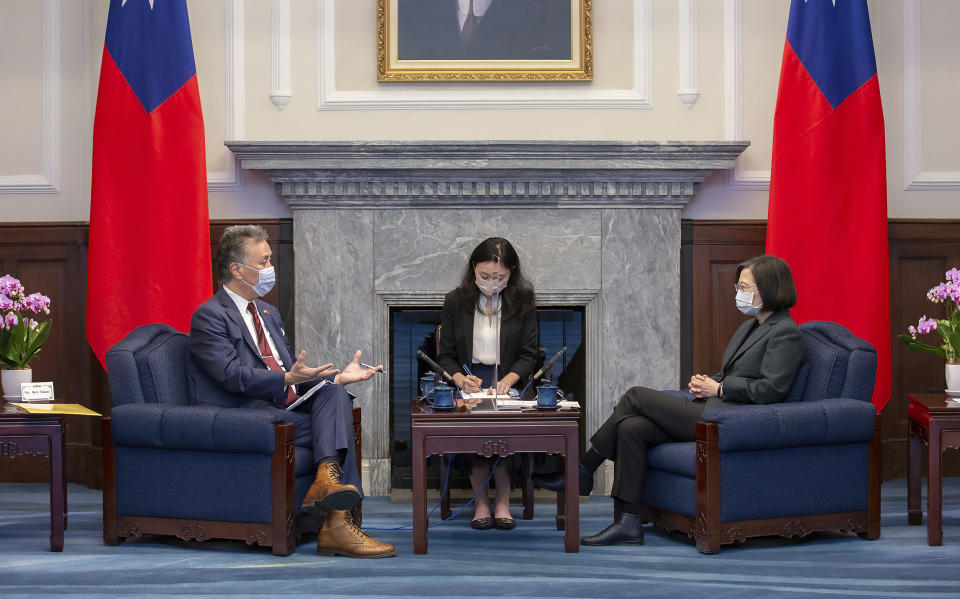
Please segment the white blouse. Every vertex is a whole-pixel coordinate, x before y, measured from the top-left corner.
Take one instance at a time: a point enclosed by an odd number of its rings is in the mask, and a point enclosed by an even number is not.
[[[499,345],[500,311],[499,301],[495,303],[495,310],[491,318],[485,312],[486,297],[481,296],[481,305],[474,312],[473,346],[472,355],[473,362],[488,365],[498,364]]]

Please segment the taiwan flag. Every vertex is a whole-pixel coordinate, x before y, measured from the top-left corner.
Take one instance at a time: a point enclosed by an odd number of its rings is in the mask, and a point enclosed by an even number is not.
[[[103,365],[105,352],[135,327],[149,323],[165,323],[186,332],[194,309],[212,293],[204,132],[193,50],[185,0],[110,0],[94,126],[87,302],[87,335],[89,343]]]
[[[874,50],[866,0],[793,0],[791,4],[774,123],[773,150],[766,251],[784,258],[792,268],[800,298],[792,313],[795,321],[824,320],[837,321],[876,347],[879,359],[873,402],[880,411],[890,395],[890,312],[884,126]]]

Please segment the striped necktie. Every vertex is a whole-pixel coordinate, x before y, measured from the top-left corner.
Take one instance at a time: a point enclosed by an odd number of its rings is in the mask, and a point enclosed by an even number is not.
[[[284,371],[280,364],[272,353],[268,342],[258,313],[254,302],[248,302],[247,310],[253,317],[254,325],[257,336],[257,343],[260,356],[267,367],[271,370]],[[287,386],[287,398],[284,406],[288,406],[296,400],[297,396],[293,385]]]

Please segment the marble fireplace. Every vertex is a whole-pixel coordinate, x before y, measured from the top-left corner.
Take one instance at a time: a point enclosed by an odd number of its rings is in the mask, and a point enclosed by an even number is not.
[[[680,212],[713,170],[730,168],[748,142],[227,142],[245,169],[265,171],[293,212],[297,349],[305,349],[313,360],[345,362],[356,348],[364,351],[364,362],[389,364],[390,310],[396,307],[440,307],[444,294],[455,286],[469,252],[482,239],[495,235],[507,238],[516,246],[542,306],[584,306],[586,363],[585,430],[587,439],[605,418],[621,392],[635,384],[667,389],[678,386],[680,363]],[[385,376],[356,387],[363,413],[364,486],[369,495],[390,493],[390,404]],[[607,489],[610,483],[610,470],[600,469],[597,489]]]

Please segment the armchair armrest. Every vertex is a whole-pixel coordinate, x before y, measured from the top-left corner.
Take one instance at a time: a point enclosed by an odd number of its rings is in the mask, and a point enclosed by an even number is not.
[[[712,409],[705,411],[701,420],[716,423],[719,431],[719,449],[721,453],[740,450],[757,450],[804,446],[852,443],[870,441],[874,435],[875,408],[871,403],[857,399],[838,398],[798,403],[784,403]]]
[[[115,446],[204,451],[271,454],[275,444],[274,424],[283,422],[268,411],[237,408],[224,408],[209,406],[172,406],[132,403],[114,407],[111,412],[111,435]]]

